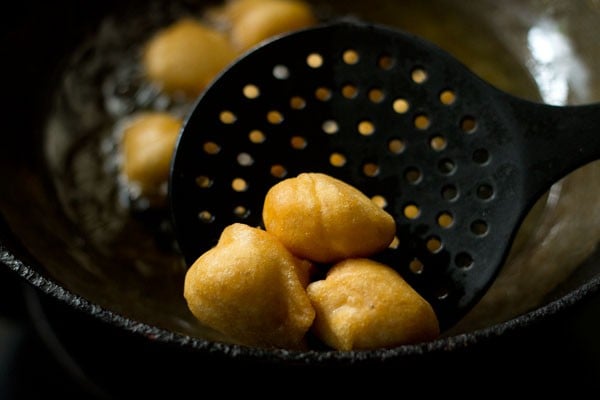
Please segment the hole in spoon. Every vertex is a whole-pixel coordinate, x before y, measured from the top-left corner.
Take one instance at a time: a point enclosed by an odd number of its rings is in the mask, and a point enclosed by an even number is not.
[[[478,126],[475,118],[471,116],[464,116],[460,122],[460,126],[463,132],[470,134],[474,133],[477,129]]]
[[[406,218],[413,220],[419,217],[421,212],[421,211],[418,205],[412,203],[405,206],[403,211]]]
[[[301,150],[307,147],[307,141],[304,137],[300,136],[293,136],[290,141],[291,147],[297,150]]]
[[[409,266],[410,271],[415,274],[420,274],[422,273],[424,269],[424,265],[418,258],[414,258],[414,259],[410,261]]]
[[[201,222],[206,223],[210,223],[214,221],[215,219],[214,215],[210,212],[206,210],[205,210],[198,212],[198,218]]]
[[[461,252],[456,255],[455,260],[455,264],[460,268],[464,269],[468,269],[472,267],[474,263],[474,261],[471,255],[465,252]]]
[[[239,154],[238,153],[237,160],[238,164],[242,166],[250,166],[254,163],[254,159],[253,158],[250,154],[243,152]]]
[[[236,206],[233,211],[233,214],[237,217],[241,219],[246,219],[250,214],[250,210],[249,210],[244,206],[243,206],[239,205],[241,206]]]
[[[419,130],[425,130],[429,127],[431,123],[430,118],[426,115],[424,114],[420,114],[414,117],[414,126]]]
[[[487,184],[482,184],[477,187],[477,197],[482,200],[487,200],[491,199],[494,195],[494,190],[491,185]]]
[[[231,185],[234,191],[239,192],[245,192],[248,188],[249,186],[246,180],[238,177],[233,180]]]
[[[456,168],[456,164],[453,160],[448,158],[443,158],[445,159],[440,160],[438,164],[438,169],[442,174],[446,175],[450,175],[455,172]]]
[[[284,120],[284,117],[282,113],[276,110],[272,110],[267,113],[267,121],[272,124],[275,125],[281,124]]]
[[[210,188],[213,184],[213,179],[209,177],[204,175],[199,175],[201,176],[197,176],[195,180],[196,184],[199,188],[205,189]]]
[[[371,121],[365,120],[364,121],[360,121],[358,125],[358,131],[361,135],[365,136],[369,136],[373,134],[375,131],[375,126]]]
[[[473,222],[472,222],[470,226],[471,232],[475,234],[477,236],[483,236],[487,234],[488,232],[488,225],[485,221],[481,220],[477,220]]]
[[[448,184],[443,187],[441,193],[442,194],[442,198],[447,201],[453,201],[457,200],[459,196],[459,192],[457,187],[456,186],[452,184]]]
[[[221,146],[214,142],[210,141],[203,143],[203,149],[206,154],[214,155],[219,153],[221,149]]]
[[[275,78],[279,80],[285,80],[289,78],[290,76],[290,72],[287,66],[283,65],[276,65],[273,69],[272,73]]]
[[[271,166],[270,171],[271,175],[277,178],[283,178],[287,176],[287,169],[283,166],[279,164],[274,164],[276,165]]]
[[[290,100],[290,107],[295,110],[301,110],[305,108],[306,106],[306,102],[303,97],[297,96],[292,96]]]
[[[330,89],[326,87],[318,87],[315,92],[315,96],[318,100],[323,101],[327,101],[331,99],[332,95],[332,93]]]
[[[428,250],[428,251],[434,254],[439,252],[443,249],[443,244],[440,238],[436,236],[433,236],[427,239],[426,246]]]
[[[402,98],[397,98],[393,103],[393,109],[396,113],[401,114],[405,114],[410,109],[410,105],[408,101],[407,100]]]
[[[415,67],[411,72],[411,78],[415,83],[420,84],[424,83],[428,78],[428,75],[425,69],[421,67]]]
[[[441,151],[445,149],[447,145],[447,141],[446,138],[440,135],[435,135],[437,136],[433,136],[430,140],[430,146],[432,150],[437,151]]]
[[[346,163],[346,158],[343,154],[335,152],[330,155],[329,160],[331,165],[335,167],[343,167]]]
[[[443,228],[449,228],[453,225],[454,221],[454,218],[452,214],[448,212],[444,211],[438,215],[437,220],[438,225]]]
[[[258,86],[251,84],[249,84],[244,86],[243,90],[243,94],[246,98],[251,99],[255,99],[259,97],[260,93]]]
[[[312,53],[307,56],[307,57],[306,61],[308,66],[315,69],[320,68],[323,64],[323,58],[321,54],[317,53]]]
[[[378,59],[377,63],[378,67],[382,69],[383,70],[389,70],[393,68],[395,64],[395,60],[391,55],[387,54],[382,54]]]
[[[483,165],[487,164],[488,163],[490,159],[490,155],[488,151],[485,149],[481,148],[474,151],[472,157],[473,161],[478,164]]]
[[[363,171],[364,175],[370,177],[374,177],[378,175],[380,171],[379,165],[378,165],[374,163],[366,163],[363,167]]]
[[[418,184],[422,179],[422,174],[420,170],[416,167],[411,167],[407,168],[404,174],[406,181],[411,184]]]
[[[387,207],[388,203],[387,199],[384,196],[380,195],[376,195],[371,198],[371,199],[377,206],[383,209],[383,208]]]
[[[339,128],[338,124],[336,121],[332,120],[327,120],[322,124],[322,128],[325,133],[328,134],[334,134],[338,132]]]
[[[266,140],[266,136],[265,135],[262,131],[256,129],[249,132],[248,136],[249,140],[253,143],[257,144],[262,143]]]
[[[404,141],[400,139],[393,139],[388,142],[388,148],[391,153],[396,154],[400,154],[404,151],[406,147]]]
[[[347,64],[351,65],[356,64],[359,62],[360,58],[359,54],[356,50],[352,49],[347,49],[349,50],[344,51],[343,56],[342,54],[343,61]]]
[[[351,84],[347,84],[342,87],[341,92],[344,97],[348,99],[352,99],[356,97],[358,94],[358,89],[356,85]]]
[[[445,105],[449,105],[453,104],[456,100],[456,95],[453,90],[446,89],[448,90],[443,90],[440,94],[439,99],[440,97],[440,102]]]
[[[369,100],[374,103],[381,103],[385,98],[385,96],[384,91],[378,88],[374,88],[370,90],[369,89],[368,96]]]
[[[237,119],[236,115],[232,112],[228,110],[224,110],[219,114],[219,118],[222,123],[225,124],[229,125],[235,123]]]
[[[438,300],[442,301],[448,298],[449,294],[449,292],[447,288],[438,288],[436,291],[435,295]]]

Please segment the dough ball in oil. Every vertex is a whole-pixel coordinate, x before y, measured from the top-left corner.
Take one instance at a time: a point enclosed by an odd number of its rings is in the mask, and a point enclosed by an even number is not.
[[[191,311],[200,322],[226,335],[236,342],[251,346],[299,349],[305,346],[304,339],[313,322],[315,313],[305,290],[311,264],[298,259],[288,252],[274,236],[259,228],[254,228],[244,224],[234,223],[224,229],[217,245],[200,256],[186,273],[184,285],[184,296]]]
[[[236,52],[225,34],[191,18],[183,18],[160,31],[147,42],[143,58],[143,66],[149,80],[157,84],[160,88],[169,93],[175,93],[179,92],[191,97],[198,96],[223,68],[224,69],[236,56]]]
[[[394,238],[396,227],[393,217],[356,188],[342,181],[322,173],[301,173],[297,177],[285,179],[270,188],[265,197],[263,208],[263,220],[267,231],[273,234],[294,254],[299,257],[322,263],[334,262],[346,258],[365,257],[370,256],[387,248]]]
[[[230,21],[230,37],[233,44],[238,51],[244,51],[270,37],[308,27],[316,24],[317,20],[309,4],[298,0],[238,0],[231,2],[225,12]]]
[[[121,148],[123,160],[122,170],[130,184],[139,185],[142,195],[150,195],[157,194],[160,190],[161,185],[166,184],[169,174],[171,160],[179,133],[183,123],[181,119],[166,112],[144,112],[131,117],[123,126],[121,142]]]
[[[329,270],[325,279],[311,283],[306,290],[316,311],[313,331],[318,338],[336,350],[352,350],[386,348],[401,345],[428,341],[437,338],[439,334],[439,324],[433,309],[427,301],[423,298],[392,268],[368,259],[349,259],[336,264]]]

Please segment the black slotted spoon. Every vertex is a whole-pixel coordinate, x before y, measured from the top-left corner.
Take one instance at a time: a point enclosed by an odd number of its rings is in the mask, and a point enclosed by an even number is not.
[[[532,205],[551,185],[575,169],[600,157],[600,104],[562,107],[534,103],[508,95],[482,80],[447,53],[423,39],[390,28],[354,21],[341,21],[285,35],[254,49],[229,67],[199,98],[182,131],[173,158],[169,190],[176,237],[187,264],[215,245],[223,228],[235,221],[262,227],[262,206],[267,189],[283,179],[304,172],[323,172],[345,181],[381,203],[397,222],[397,243],[375,257],[398,270],[434,307],[443,330],[453,325],[473,307],[489,287],[506,258],[517,229]]]

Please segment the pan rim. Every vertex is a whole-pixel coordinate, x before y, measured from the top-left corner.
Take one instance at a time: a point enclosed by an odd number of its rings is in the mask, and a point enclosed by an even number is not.
[[[540,321],[565,310],[600,291],[600,273],[583,284],[542,306],[500,323],[468,332],[439,337],[433,341],[415,344],[408,344],[390,348],[367,350],[340,351],[336,350],[311,350],[305,351],[297,350],[257,348],[222,342],[212,341],[179,333],[138,321],[96,304],[60,285],[52,279],[44,275],[19,257],[0,239],[0,263],[6,266],[38,290],[71,307],[111,325],[139,336],[153,342],[169,345],[176,345],[183,349],[223,356],[234,359],[254,359],[258,361],[311,363],[348,362],[390,361],[410,357],[449,353],[466,350],[485,342],[528,327],[534,321]]]

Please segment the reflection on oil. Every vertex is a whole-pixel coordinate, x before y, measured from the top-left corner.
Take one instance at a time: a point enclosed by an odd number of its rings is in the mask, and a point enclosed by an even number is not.
[[[587,70],[576,54],[568,37],[560,31],[560,27],[555,21],[548,19],[542,19],[527,32],[527,45],[531,55],[528,66],[539,88],[543,100],[549,104],[560,105],[567,104],[571,85],[575,91],[582,93],[584,98],[589,97],[589,78]]]
[[[555,184],[547,194],[535,206],[524,223],[507,262],[489,291],[471,313],[449,334],[487,327],[518,316],[556,299],[583,282],[573,277],[580,273],[579,267],[600,245],[600,190],[590,183],[600,180],[600,161],[581,168]],[[598,101],[600,94],[599,80],[593,73],[598,70],[598,43],[595,39],[598,16],[598,1],[578,2],[507,0],[501,3],[490,0],[469,3],[473,13],[481,15],[511,52],[528,70],[538,89],[539,99],[508,86],[500,87],[511,93],[532,100],[561,105]]]

